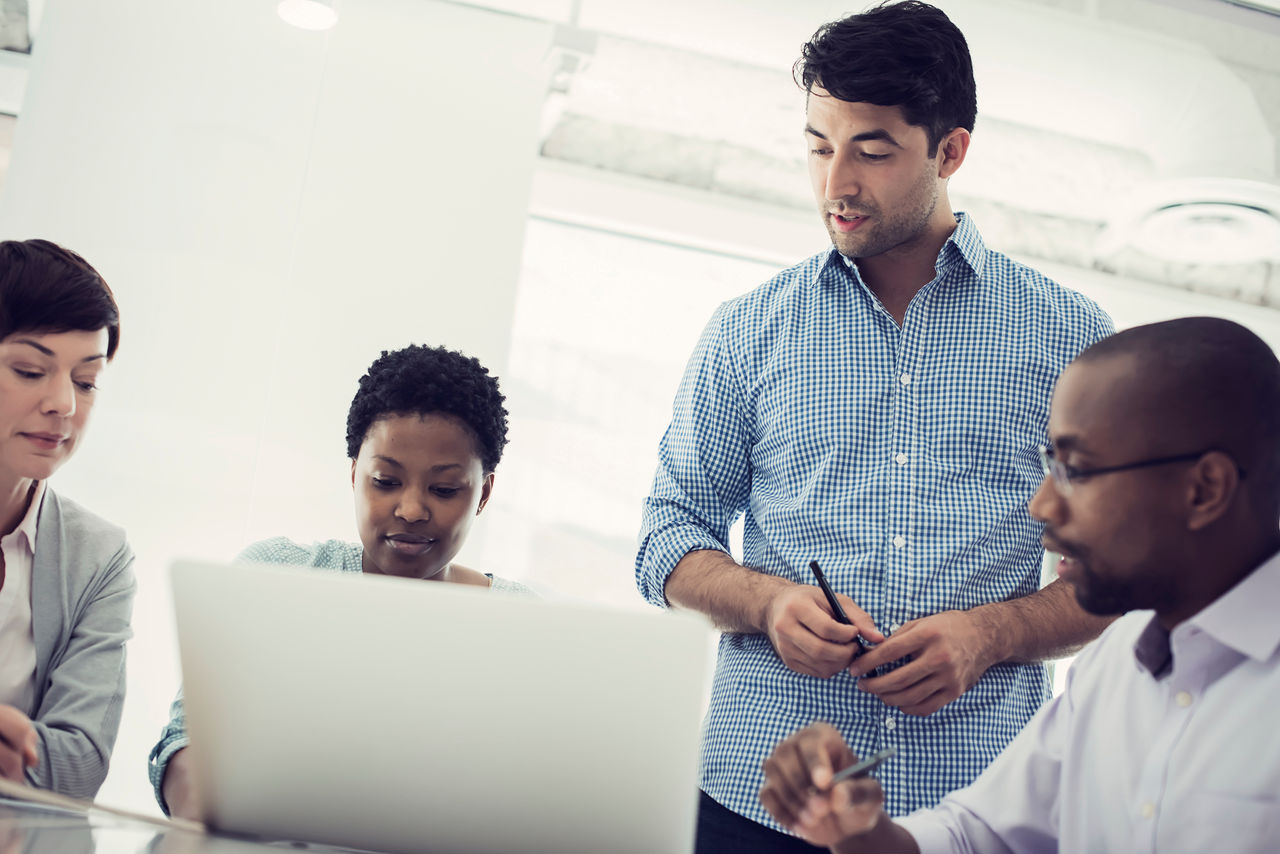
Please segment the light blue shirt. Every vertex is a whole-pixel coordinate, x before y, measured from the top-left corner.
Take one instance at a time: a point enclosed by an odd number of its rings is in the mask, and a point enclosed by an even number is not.
[[[935,276],[910,302],[901,328],[834,248],[810,258],[748,294],[720,305],[703,332],[676,396],[672,421],[660,444],[658,469],[645,509],[636,564],[637,587],[650,602],[664,606],[664,582],[684,554],[695,549],[727,550],[729,526],[744,513],[744,565],[801,583],[814,583],[807,565],[816,558],[834,588],[857,602],[887,635],[912,618],[1028,595],[1040,586],[1040,529],[1024,506],[1043,477],[1036,448],[1046,442],[1051,389],[1058,374],[1082,348],[1114,331],[1110,318],[1090,300],[985,247],[971,219],[958,213],[958,226],[939,254]],[[906,716],[863,691],[846,672],[825,681],[786,669],[764,634],[723,634],[704,735],[701,786],[714,799],[745,817],[778,828],[758,802],[762,763],[778,740],[818,719],[835,724],[860,756],[893,745],[900,753],[880,770],[891,814],[904,814],[972,781],[1050,695],[1045,667],[1001,665],[989,670],[972,690],[927,718]]]
[[[1280,623],[1274,617],[1274,603],[1280,601],[1280,558],[1278,554],[1196,615],[1166,633],[1147,610],[1126,615],[1075,659],[1064,692],[1049,702],[974,784],[946,798],[938,808],[920,812],[903,820],[924,854],[1051,854],[1077,852],[1270,854],[1280,849],[1280,740],[1275,733],[1275,710],[1280,707]]]

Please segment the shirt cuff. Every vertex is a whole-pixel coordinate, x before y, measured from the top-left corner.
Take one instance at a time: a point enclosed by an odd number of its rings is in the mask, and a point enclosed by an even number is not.
[[[934,810],[922,809],[894,821],[915,839],[921,854],[960,854],[961,850],[952,845],[952,835],[943,821]]]
[[[168,763],[174,754],[189,745],[189,736],[184,733],[173,736],[156,747],[149,758],[149,773],[157,803],[166,815],[171,814],[164,798],[162,786]]]
[[[647,601],[660,607],[671,607],[665,596],[665,584],[677,565],[689,552],[699,550],[713,550],[728,554],[728,550],[713,536],[704,530],[692,525],[668,529],[650,536],[645,545],[641,561],[640,580],[640,591]]]

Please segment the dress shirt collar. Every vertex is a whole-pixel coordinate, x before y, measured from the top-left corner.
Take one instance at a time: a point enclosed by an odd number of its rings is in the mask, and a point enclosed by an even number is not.
[[[968,215],[963,212],[955,212],[957,226],[944,244],[935,263],[935,270],[938,276],[958,261],[965,263],[973,272],[973,281],[981,276],[985,263],[986,249],[978,230]],[[840,254],[833,245],[829,250],[826,262],[820,266],[812,283],[816,285],[821,282],[824,272],[839,259],[858,282],[862,281],[860,274],[854,261]]]
[[[1173,633],[1179,635],[1197,630],[1211,637],[1221,645],[1261,662],[1268,661],[1280,646],[1280,625],[1269,608],[1269,603],[1280,602],[1280,553],[1277,553],[1204,609],[1174,628]],[[1172,658],[1170,636],[1153,616],[1135,644],[1135,655],[1139,664],[1156,678],[1160,678],[1167,670]]]
[[[11,541],[16,545],[22,542],[30,554],[34,554],[36,545],[37,525],[40,507],[45,490],[45,481],[35,481],[27,511],[22,520],[9,536],[17,538]]]

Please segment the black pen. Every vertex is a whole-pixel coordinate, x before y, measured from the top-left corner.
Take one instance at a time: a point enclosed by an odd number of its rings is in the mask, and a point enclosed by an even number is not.
[[[853,625],[836,598],[816,560],[812,560],[809,566],[826,598],[836,620],[842,624]],[[856,658],[866,651],[865,641],[860,634],[855,637],[857,649],[853,657]]]

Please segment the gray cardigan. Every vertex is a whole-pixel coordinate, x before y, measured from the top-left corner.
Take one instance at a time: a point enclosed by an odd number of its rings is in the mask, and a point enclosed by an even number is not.
[[[125,643],[131,635],[130,618],[136,584],[132,569],[134,556],[121,529],[47,489],[39,512],[31,581],[32,629],[36,653],[34,713],[31,717],[39,739],[39,763],[25,773],[30,785],[79,798],[93,798],[104,781],[120,722],[125,688]]]

